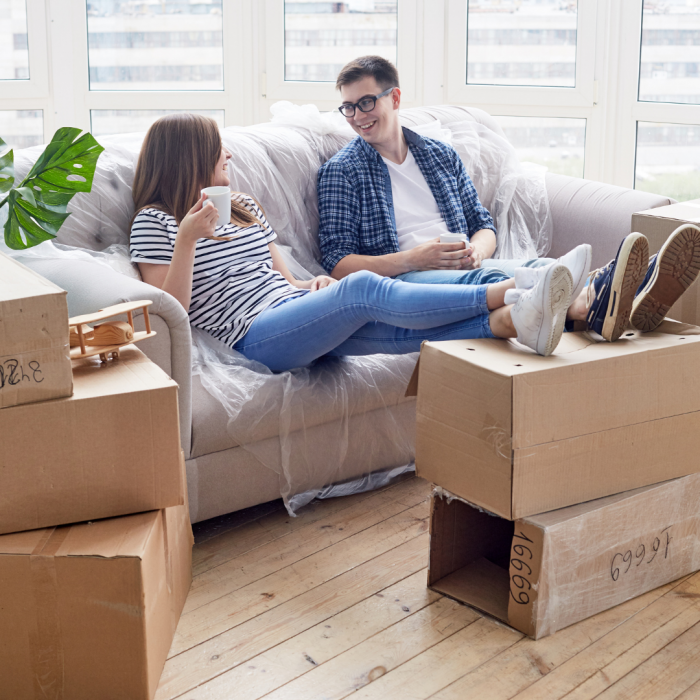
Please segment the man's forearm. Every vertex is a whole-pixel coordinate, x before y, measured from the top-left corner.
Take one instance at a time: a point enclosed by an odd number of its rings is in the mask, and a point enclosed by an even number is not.
[[[354,272],[362,270],[367,270],[383,276],[391,277],[413,270],[407,255],[408,251],[375,256],[353,254],[343,257],[335,266],[330,275],[336,279],[340,279]]]
[[[481,229],[473,234],[469,240],[469,244],[480,252],[483,259],[491,258],[496,249],[496,237],[494,231],[490,229]]]

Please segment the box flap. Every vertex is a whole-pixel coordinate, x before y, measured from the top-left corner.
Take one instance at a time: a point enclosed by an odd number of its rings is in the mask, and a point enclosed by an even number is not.
[[[27,531],[4,535],[0,535],[0,555],[8,554],[11,555],[28,555],[32,554],[40,543],[54,530],[52,528]]]
[[[0,555],[5,554],[65,556],[90,556],[108,558],[129,556],[138,558],[142,556],[146,542],[159,517],[159,510],[150,512],[72,525],[28,531],[4,535],[0,535]]]
[[[405,393],[405,397],[412,397],[417,396],[418,390],[418,383],[420,364],[420,355],[410,379]]]
[[[133,344],[120,349],[120,360],[103,363],[96,357],[73,361],[74,396],[66,401],[152,390],[157,388],[177,386],[174,381]]]
[[[65,297],[67,292],[32,270],[5,254],[0,252],[0,303],[5,301],[22,299],[50,294],[57,294]]]
[[[645,216],[657,218],[674,219],[683,222],[683,221],[696,223],[700,222],[700,198],[686,202],[673,204],[647,210],[632,215],[635,216]]]
[[[153,529],[158,526],[160,510],[85,523],[66,527],[68,532],[61,545],[56,551],[56,556],[89,556],[106,558],[125,557],[142,558],[147,541]]]

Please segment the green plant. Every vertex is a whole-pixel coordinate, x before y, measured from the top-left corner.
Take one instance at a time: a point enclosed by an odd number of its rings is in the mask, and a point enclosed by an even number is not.
[[[67,211],[67,205],[76,193],[91,191],[97,161],[104,149],[89,132],[81,135],[81,129],[66,127],[57,130],[52,139],[22,182],[14,188],[14,157],[12,149],[0,157],[0,195],[8,193],[0,203],[0,209],[8,204],[7,220],[4,226],[4,239],[9,248],[17,250],[29,248],[55,237],[64,222],[70,215]],[[0,152],[7,145],[0,137]]]

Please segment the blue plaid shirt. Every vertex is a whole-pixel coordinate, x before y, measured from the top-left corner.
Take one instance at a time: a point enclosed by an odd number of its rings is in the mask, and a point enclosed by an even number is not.
[[[358,136],[319,168],[317,183],[320,221],[319,238],[323,267],[330,273],[341,259],[349,254],[382,255],[399,252],[389,170],[378,152]],[[448,229],[452,232],[466,233],[470,238],[477,230],[488,229],[496,231],[491,215],[481,204],[474,186],[459,155],[451,146],[439,141],[423,137],[403,127],[403,132],[409,147],[434,197]]]

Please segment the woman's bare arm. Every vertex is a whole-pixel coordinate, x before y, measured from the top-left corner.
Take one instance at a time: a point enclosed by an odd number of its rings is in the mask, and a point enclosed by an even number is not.
[[[215,206],[203,206],[206,195],[202,195],[200,199],[184,218],[180,224],[175,242],[173,256],[170,265],[164,265],[149,263],[137,263],[144,281],[170,294],[178,300],[187,312],[191,302],[194,259],[197,239],[213,237],[218,217],[218,212]]]
[[[311,280],[297,280],[288,269],[279,251],[272,241],[268,245],[273,263],[273,269],[281,274],[289,283],[298,288],[303,289],[308,289],[313,292],[336,282],[333,278],[324,275],[315,277]]]

